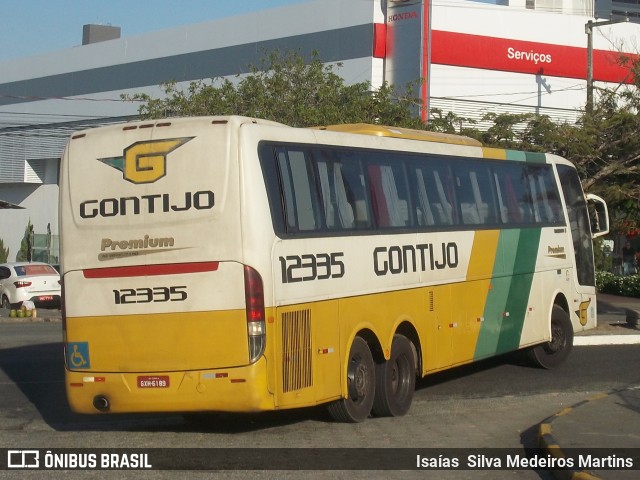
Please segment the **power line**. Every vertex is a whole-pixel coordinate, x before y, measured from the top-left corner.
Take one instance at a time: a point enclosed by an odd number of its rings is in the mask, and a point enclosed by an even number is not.
[[[105,102],[117,102],[121,103],[126,102],[142,102],[143,100],[134,99],[110,98],[102,98],[80,97],[56,96],[43,96],[21,95],[4,94],[0,93],[0,98],[6,98],[11,99],[32,101],[53,100],[76,101]]]

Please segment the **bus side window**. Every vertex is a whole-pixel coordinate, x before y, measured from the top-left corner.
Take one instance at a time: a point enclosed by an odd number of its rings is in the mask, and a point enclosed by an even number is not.
[[[412,223],[409,213],[409,206],[408,191],[406,186],[405,177],[402,164],[398,162],[395,165],[370,163],[367,169],[371,200],[371,203],[376,221],[378,227],[403,227],[410,226]]]
[[[427,161],[408,162],[407,167],[410,173],[411,189],[416,219],[419,226],[443,226],[455,224],[457,210],[451,177],[451,172],[447,162],[434,159],[424,159]]]
[[[495,203],[493,191],[493,183],[487,165],[474,162],[467,162],[463,161],[458,163],[454,168],[456,176],[457,197],[460,203],[460,207],[462,218],[462,223],[466,225],[476,225],[495,224],[497,219]]]
[[[277,156],[278,166],[280,173],[282,193],[285,207],[285,218],[288,231],[312,231],[318,229],[318,209],[313,181],[313,176],[305,153],[301,151],[286,150],[279,150]]]
[[[337,217],[337,202],[336,197],[331,188],[331,183],[329,178],[330,172],[330,167],[333,171],[333,164],[330,164],[325,161],[318,161],[317,164],[323,208],[325,219],[326,227],[330,229],[335,228],[338,224]]]
[[[498,201],[501,211],[501,218],[503,223],[510,224],[524,224],[531,223],[533,219],[532,200],[529,188],[525,165],[516,165],[500,165],[496,167],[494,178],[496,178],[496,188],[499,197]]]
[[[546,166],[542,167],[531,167],[529,171],[529,175],[534,181],[536,188],[536,195],[534,199],[542,223],[560,223],[563,219],[562,208],[557,187],[551,166]]]
[[[364,191],[363,178],[359,160],[353,157],[345,158],[336,158],[335,152],[319,150],[314,152],[318,171],[320,194],[327,229],[358,229],[369,228],[371,225],[368,207]]]
[[[336,162],[333,166],[333,180],[335,188],[335,195],[337,202],[337,210],[340,226],[346,229],[350,229],[354,228],[354,223],[355,219],[354,210],[355,200],[348,185],[345,185],[345,180],[342,173],[342,165]]]
[[[427,189],[424,175],[422,169],[415,167],[415,175],[414,196],[417,200],[416,211],[416,216],[418,225],[423,226],[431,226],[436,224],[435,219],[431,203]]]
[[[443,225],[453,225],[455,222],[457,210],[455,200],[453,196],[453,188],[451,180],[451,174],[448,169],[440,171],[434,169],[431,173],[437,194],[437,198],[439,201],[435,203],[435,206],[439,220],[438,224]]]
[[[351,208],[353,213],[353,221],[352,228],[359,229],[367,229],[372,227],[371,207],[367,195],[365,188],[365,176],[362,167],[361,161],[355,156],[345,156],[340,165],[340,170],[342,182],[344,189],[346,200]]]

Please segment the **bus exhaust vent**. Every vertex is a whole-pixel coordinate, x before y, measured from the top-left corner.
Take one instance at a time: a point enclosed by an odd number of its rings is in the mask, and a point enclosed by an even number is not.
[[[310,309],[287,312],[282,313],[283,376],[283,393],[302,389],[312,385],[312,368],[311,361],[312,357],[311,344],[311,320]]]

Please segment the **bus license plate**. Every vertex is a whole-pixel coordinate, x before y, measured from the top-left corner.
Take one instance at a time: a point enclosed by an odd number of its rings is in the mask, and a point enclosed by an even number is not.
[[[137,376],[137,383],[139,388],[168,388],[170,383],[169,376]]]

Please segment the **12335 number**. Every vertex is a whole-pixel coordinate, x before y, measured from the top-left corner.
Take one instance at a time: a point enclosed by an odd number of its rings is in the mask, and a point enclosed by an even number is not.
[[[187,286],[172,286],[170,287],[145,287],[133,289],[129,288],[113,290],[115,303],[116,305],[140,303],[167,302],[183,301],[187,299]]]

